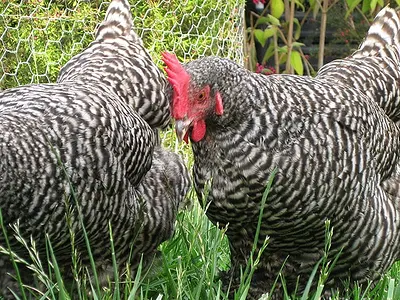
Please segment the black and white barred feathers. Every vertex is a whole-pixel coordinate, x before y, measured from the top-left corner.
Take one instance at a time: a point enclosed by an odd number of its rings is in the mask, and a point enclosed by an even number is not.
[[[18,224],[20,233],[28,241],[33,238],[44,262],[46,258],[45,234],[47,234],[65,278],[71,273],[72,252],[70,232],[74,232],[74,247],[81,252],[80,259],[86,267],[89,262],[78,211],[82,212],[82,220],[88,235],[93,256],[98,268],[97,272],[104,285],[107,276],[112,274],[112,261],[109,231],[109,223],[113,232],[113,239],[117,261],[122,271],[131,256],[132,276],[143,253],[145,262],[153,258],[158,245],[172,235],[179,204],[184,198],[190,184],[187,170],[179,156],[156,146],[156,138],[153,131],[167,126],[170,120],[169,106],[171,89],[163,74],[152,61],[134,30],[128,0],[113,0],[108,9],[105,19],[98,28],[95,41],[85,50],[70,60],[61,70],[57,83],[24,86],[0,92],[0,204],[4,225]],[[9,289],[17,286],[10,276],[16,275],[7,256],[0,256],[0,296],[11,297]],[[23,246],[14,239],[11,228],[6,226],[13,251],[25,259],[29,259]],[[22,269],[21,275],[25,284],[32,284],[32,278],[27,269]],[[0,232],[0,244],[5,247],[5,238]]]
[[[164,54],[169,79],[174,88],[173,112],[178,135],[191,138],[195,162],[194,167],[195,186],[199,197],[208,181],[207,215],[212,222],[228,228],[226,233],[230,241],[232,268],[226,277],[225,285],[232,279],[231,292],[240,282],[240,268],[247,264],[256,231],[262,194],[275,167],[277,172],[264,209],[258,247],[269,236],[269,242],[253,278],[249,298],[256,298],[270,290],[281,269],[290,295],[294,290],[299,279],[299,292],[303,289],[313,269],[323,255],[325,240],[325,221],[330,220],[333,236],[329,258],[333,259],[343,249],[326,285],[327,294],[331,288],[342,288],[345,281],[358,282],[365,287],[368,280],[374,282],[400,257],[400,131],[398,125],[400,114],[400,24],[398,12],[386,7],[377,16],[359,50],[350,57],[330,63],[323,67],[315,78],[286,75],[266,76],[249,72],[232,61],[216,57],[206,57],[188,63],[180,67],[171,54]],[[282,290],[278,289],[273,297],[282,298]]]

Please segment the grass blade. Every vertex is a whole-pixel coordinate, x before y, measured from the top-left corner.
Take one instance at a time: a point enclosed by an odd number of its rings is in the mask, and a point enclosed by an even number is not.
[[[10,243],[8,238],[7,231],[4,225],[1,207],[0,209],[0,225],[2,229],[3,234],[6,244],[9,255],[13,266],[16,273],[16,278],[22,294],[22,299],[26,300],[27,299],[20,274],[19,269],[17,265],[11,250]]]
[[[48,235],[46,233],[46,243],[50,253],[51,259],[52,264],[58,286],[59,292],[58,296],[60,300],[65,300],[69,299],[68,295],[66,294],[64,285],[59,268],[54,253],[50,240]]]

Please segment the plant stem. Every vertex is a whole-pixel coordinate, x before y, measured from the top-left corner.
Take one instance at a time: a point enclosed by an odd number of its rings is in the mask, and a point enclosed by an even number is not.
[[[290,7],[289,0],[284,0],[284,7],[285,21],[288,22],[290,21]]]
[[[277,32],[275,32],[273,36],[274,50],[274,55],[275,69],[277,74],[281,73],[280,72],[279,67],[280,66],[279,61],[278,45],[278,41]]]
[[[251,70],[250,65],[250,61],[249,63],[250,57],[250,47],[249,42],[247,39],[248,35],[246,32],[246,30],[245,29],[243,34],[244,36],[243,51],[244,55],[243,64],[246,69]]]
[[[329,4],[328,0],[322,0],[321,18],[320,37],[319,43],[318,62],[318,68],[319,70],[322,66],[324,62],[324,52],[325,44],[326,28],[327,18],[328,4]]]
[[[303,18],[302,19],[300,23],[300,27],[303,27],[304,23],[307,21],[308,17],[308,16],[312,10],[311,6],[305,13]]]
[[[313,68],[309,61],[306,58],[301,48],[300,47],[299,51],[303,60],[305,69],[308,76],[312,76],[311,69],[314,72]]]
[[[361,16],[364,20],[369,27],[371,23],[370,21],[358,6],[356,6],[355,9],[359,12]]]
[[[287,53],[286,68],[286,72],[287,74],[291,74],[293,73],[293,69],[291,65],[290,60],[292,50],[293,40],[293,25],[295,6],[295,1],[293,0],[291,0],[290,5],[290,9],[289,26],[287,40]]]
[[[353,14],[351,14],[348,16],[348,20],[347,21],[352,30],[353,30],[357,29],[355,27],[353,16]],[[349,11],[349,7],[346,1],[344,1],[344,4],[346,11]]]

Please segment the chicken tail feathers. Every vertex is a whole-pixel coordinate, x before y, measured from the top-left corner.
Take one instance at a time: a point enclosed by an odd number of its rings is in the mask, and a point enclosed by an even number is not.
[[[96,33],[96,40],[98,40],[123,36],[129,40],[138,43],[142,46],[142,40],[136,33],[133,29],[133,23],[132,16],[130,10],[130,6],[128,0],[113,0],[109,6],[104,20],[98,27]]]
[[[379,12],[375,18],[369,30],[365,39],[356,52],[351,56],[355,58],[371,56],[379,56],[383,58],[391,57],[397,64],[400,64],[400,23],[399,12],[393,8],[386,7]]]

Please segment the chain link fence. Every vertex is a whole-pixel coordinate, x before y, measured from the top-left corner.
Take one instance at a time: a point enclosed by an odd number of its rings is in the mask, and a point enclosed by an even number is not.
[[[102,20],[110,1],[66,0],[0,0],[0,90],[25,84],[54,82],[61,67],[74,55],[86,47],[94,38],[94,31],[96,27]],[[160,53],[166,50],[175,52],[181,59],[192,59],[205,55],[216,55],[230,58],[240,63],[243,61],[243,32],[244,0],[229,0],[223,1],[207,0],[130,0],[134,26],[155,61],[160,64]]]

